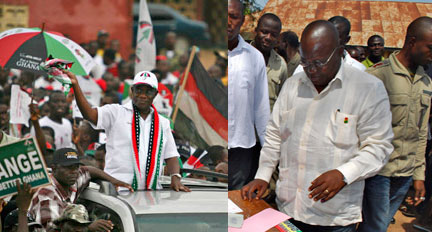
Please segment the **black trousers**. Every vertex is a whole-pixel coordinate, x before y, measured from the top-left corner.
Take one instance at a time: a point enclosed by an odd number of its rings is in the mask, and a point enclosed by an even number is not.
[[[254,147],[248,148],[234,148],[228,149],[228,163],[229,167],[228,190],[236,190],[240,189],[249,182],[254,179],[256,172],[258,168],[259,158],[261,147],[258,142]]]

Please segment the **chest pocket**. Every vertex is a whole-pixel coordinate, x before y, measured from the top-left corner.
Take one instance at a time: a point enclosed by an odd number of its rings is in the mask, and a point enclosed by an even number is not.
[[[408,108],[408,104],[409,98],[405,95],[389,95],[390,105],[391,103],[392,119],[392,126],[396,126],[402,123],[402,119],[406,117]]]
[[[428,95],[426,94],[422,94],[421,97],[420,101],[421,105],[420,114],[418,118],[418,127],[421,128],[422,123],[429,107],[431,103],[431,97]]]
[[[352,146],[358,143],[358,137],[356,127],[357,129],[357,123],[358,115],[352,115],[339,112],[335,112],[335,114],[331,116],[331,119],[328,127],[326,131],[326,135],[335,146],[344,149]]]

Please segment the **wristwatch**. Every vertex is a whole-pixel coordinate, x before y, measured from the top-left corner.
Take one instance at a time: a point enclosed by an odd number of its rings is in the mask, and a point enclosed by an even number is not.
[[[176,176],[180,179],[183,177],[178,173],[173,173],[175,174],[171,174],[170,177],[173,178],[171,177]]]

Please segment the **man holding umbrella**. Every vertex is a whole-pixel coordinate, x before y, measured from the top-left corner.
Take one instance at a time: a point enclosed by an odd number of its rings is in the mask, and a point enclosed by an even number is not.
[[[157,181],[163,170],[162,164],[165,159],[167,166],[168,172],[171,176],[171,187],[176,191],[191,191],[186,187],[180,183],[181,176],[179,172],[178,154],[170,126],[170,121],[159,115],[152,103],[158,92],[158,82],[156,77],[153,73],[146,71],[139,72],[135,75],[132,87],[132,101],[124,105],[118,105],[112,104],[96,108],[92,108],[84,96],[74,74],[67,71],[63,71],[70,77],[75,94],[77,104],[83,116],[93,124],[96,129],[104,129],[107,135],[105,171],[110,175],[124,182],[131,184],[134,190],[143,189],[162,189],[162,185]]]

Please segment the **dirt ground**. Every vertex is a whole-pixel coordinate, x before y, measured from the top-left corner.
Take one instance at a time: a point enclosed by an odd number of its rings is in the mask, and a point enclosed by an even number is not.
[[[412,226],[412,222],[416,219],[412,217],[406,217],[399,211],[398,210],[395,216],[396,223],[390,225],[387,231],[390,232],[418,232],[421,230],[414,229]]]

